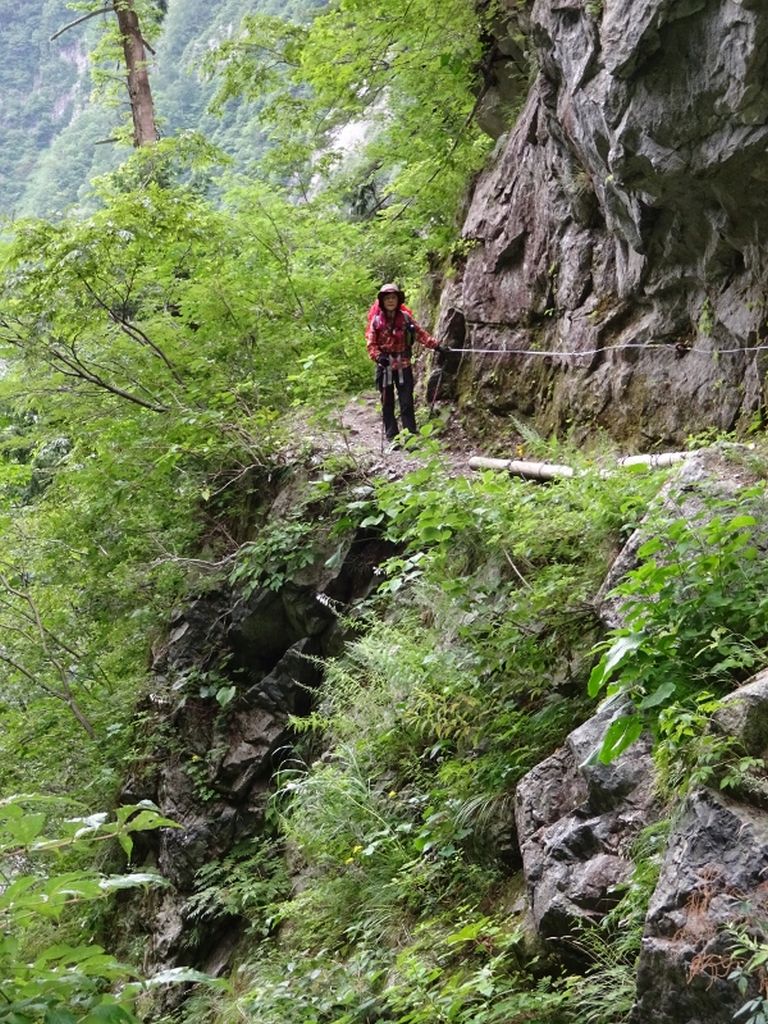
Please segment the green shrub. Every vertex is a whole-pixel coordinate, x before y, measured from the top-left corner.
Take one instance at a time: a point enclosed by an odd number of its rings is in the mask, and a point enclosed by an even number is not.
[[[765,487],[760,485],[731,500],[711,499],[697,516],[656,522],[653,536],[637,551],[642,563],[614,591],[625,599],[621,610],[625,623],[597,648],[604,651],[589,680],[589,694],[596,697],[604,688],[608,695],[626,694],[637,710],[612,723],[599,756],[601,760],[612,760],[647,728],[657,729],[660,714],[670,705],[688,700],[703,689],[722,695],[768,663],[768,569],[761,553],[766,548]],[[746,504],[756,510],[752,515],[740,511]]]

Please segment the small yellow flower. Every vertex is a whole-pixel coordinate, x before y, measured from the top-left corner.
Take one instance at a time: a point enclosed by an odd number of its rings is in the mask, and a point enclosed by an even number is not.
[[[394,799],[398,796],[397,791],[393,790],[388,793],[388,797],[391,799]]]
[[[353,856],[358,853],[363,849],[362,845],[355,845],[352,849],[352,854]]]

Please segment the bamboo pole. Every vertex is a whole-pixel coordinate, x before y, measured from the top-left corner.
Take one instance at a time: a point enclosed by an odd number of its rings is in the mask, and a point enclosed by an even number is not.
[[[625,467],[637,465],[646,465],[650,468],[660,468],[669,466],[678,462],[684,461],[691,453],[689,450],[685,452],[671,452],[629,456],[619,459],[616,464],[620,467]]]
[[[568,466],[541,462],[535,462],[516,460],[507,460],[475,456],[470,458],[469,463],[470,468],[477,470],[484,469],[493,469],[506,470],[511,474],[531,479],[544,480],[550,480],[563,477],[570,477],[574,475],[574,469]]]
[[[512,475],[534,480],[549,480],[574,476],[576,472],[573,468],[565,465],[519,460],[513,460],[474,456],[469,459],[469,467],[474,470],[492,469],[505,470]],[[616,464],[617,468],[624,468],[644,465],[650,469],[663,468],[685,460],[692,452],[686,451],[627,456],[619,459]],[[603,471],[604,476],[612,471]]]

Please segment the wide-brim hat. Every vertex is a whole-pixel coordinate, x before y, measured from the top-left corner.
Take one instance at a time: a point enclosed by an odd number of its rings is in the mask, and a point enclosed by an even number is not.
[[[405,294],[396,283],[387,283],[382,285],[378,293],[377,298],[381,304],[384,295],[393,293],[397,295],[399,304],[402,304],[405,300]]]

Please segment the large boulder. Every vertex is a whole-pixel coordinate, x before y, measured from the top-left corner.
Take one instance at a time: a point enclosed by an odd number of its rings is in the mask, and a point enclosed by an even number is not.
[[[749,682],[725,697],[721,706],[715,714],[714,719],[715,727],[721,734],[736,738],[748,755],[765,760],[768,756],[768,669],[765,669],[752,678]]]
[[[753,764],[742,780],[725,791],[702,787],[692,792],[675,818],[656,887],[647,912],[638,973],[637,996],[631,1024],[643,1024],[651,1020],[660,1024],[729,1024],[748,998],[757,994],[758,980],[753,974],[746,992],[740,992],[733,974],[745,960],[733,959],[733,935],[740,930],[765,939],[765,923],[768,912],[768,815],[764,769]],[[740,750],[760,759],[768,747],[768,671],[763,671],[728,696],[713,721],[715,736],[736,741]]]
[[[649,906],[638,971],[637,998],[631,1024],[681,1024],[729,1024],[751,993],[741,994],[730,974],[735,965],[730,956],[732,945],[731,926],[762,927],[768,910],[768,812],[733,800],[718,792],[703,790],[694,792],[687,801],[670,838],[657,886]]]
[[[609,766],[593,761],[610,723],[627,709],[623,703],[613,701],[568,736],[564,746],[526,775],[518,785],[516,795],[516,822],[533,925],[540,937],[554,944],[565,961],[578,959],[579,954],[569,940],[577,926],[597,922],[614,906],[633,869],[629,848],[640,829],[654,820],[659,812],[654,800],[650,740],[645,736]]]

